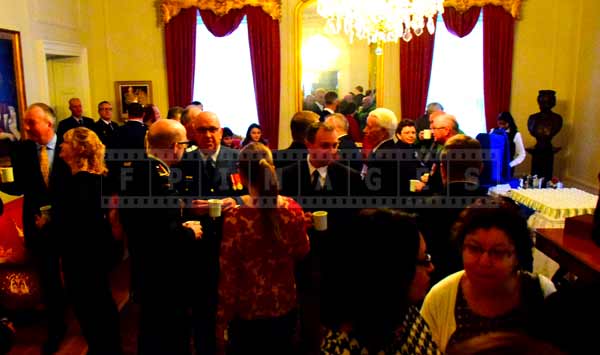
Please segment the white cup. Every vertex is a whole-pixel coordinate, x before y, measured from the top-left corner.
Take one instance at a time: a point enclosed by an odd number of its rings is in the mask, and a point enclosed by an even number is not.
[[[3,167],[1,168],[0,169],[0,182],[7,183],[14,182],[13,168],[11,167]]]
[[[424,129],[423,132],[423,139],[427,140],[432,138],[432,131],[429,129]]]
[[[420,180],[412,179],[410,181],[410,190],[411,192],[415,192],[417,191],[417,187],[420,182]]]
[[[327,225],[327,218],[328,212],[324,211],[316,211],[312,213],[313,218],[313,222],[315,230],[319,231],[323,231],[327,230],[328,226]]]
[[[208,202],[209,212],[209,216],[214,218],[222,216],[221,215],[221,213],[222,201],[218,199],[209,199]]]

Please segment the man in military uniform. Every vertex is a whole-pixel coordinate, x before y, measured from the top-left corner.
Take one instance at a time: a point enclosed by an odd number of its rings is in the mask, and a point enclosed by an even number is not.
[[[208,216],[208,199],[222,199],[224,209],[232,208],[240,202],[231,197],[242,195],[242,186],[236,183],[238,151],[221,145],[222,129],[216,113],[190,110],[187,136],[196,144],[184,156],[181,163],[181,173],[180,192],[191,207],[192,216],[199,218],[204,228],[203,241],[194,243],[191,269],[195,274],[191,276],[193,281],[192,301],[192,320],[197,354],[213,354],[215,350],[215,335],[216,309],[218,297],[218,278],[220,245],[222,230],[222,218],[212,218]]]
[[[109,149],[114,147],[115,142],[114,142],[119,125],[112,121],[112,115],[113,109],[111,104],[107,101],[101,101],[98,105],[98,112],[100,117],[94,124],[94,130],[105,146]]]
[[[150,127],[147,137],[147,155],[143,160],[133,162],[131,170],[124,172],[131,175],[120,202],[123,227],[129,238],[132,252],[132,262],[139,267],[139,300],[141,307],[139,329],[138,354],[189,354],[190,341],[186,310],[189,302],[184,298],[190,293],[186,288],[190,281],[188,275],[190,256],[187,252],[194,241],[200,239],[202,235],[201,225],[197,222],[185,221],[181,218],[181,203],[171,181],[176,178],[170,168],[182,159],[187,144],[185,128],[178,122],[173,120],[160,120]]]

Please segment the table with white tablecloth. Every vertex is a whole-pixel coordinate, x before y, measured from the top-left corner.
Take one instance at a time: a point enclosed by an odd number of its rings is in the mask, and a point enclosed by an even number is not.
[[[532,229],[549,228],[564,228],[565,218],[571,217],[584,214],[593,214],[599,197],[576,188],[564,188],[562,189],[513,189],[508,192],[508,196],[515,201],[535,211],[528,220],[528,224]],[[551,277],[558,269],[559,265],[542,253],[536,249],[534,252],[534,271]]]
[[[564,188],[562,189],[515,189],[510,191],[509,195],[514,201],[534,210],[535,212],[528,221],[529,225],[533,228],[564,228],[564,224],[565,218],[585,214],[593,214],[599,197],[576,188]]]

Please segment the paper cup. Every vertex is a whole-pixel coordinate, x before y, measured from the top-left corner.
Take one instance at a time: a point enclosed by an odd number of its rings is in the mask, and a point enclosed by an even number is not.
[[[14,182],[13,168],[11,167],[3,167],[1,168],[0,169],[0,182],[7,183]]]
[[[221,213],[222,201],[218,199],[209,199],[208,202],[209,212],[209,216],[214,218],[222,216],[221,215]]]
[[[47,205],[40,207],[40,209],[39,209],[42,216],[45,216],[46,220],[50,221],[50,212],[52,207],[50,206],[52,205]]]
[[[415,179],[411,179],[410,182],[410,191],[412,192],[416,192],[418,184],[420,181]]]
[[[315,230],[319,231],[323,231],[327,230],[327,214],[329,214],[325,211],[316,211],[312,213],[313,219],[313,223]]]
[[[424,129],[423,132],[423,139],[427,140],[432,138],[432,131],[429,129]]]

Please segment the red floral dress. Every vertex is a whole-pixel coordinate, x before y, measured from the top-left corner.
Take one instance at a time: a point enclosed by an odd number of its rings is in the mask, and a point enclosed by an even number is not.
[[[280,228],[280,240],[274,240],[265,236],[265,229],[259,209],[251,206],[242,206],[234,209],[225,217],[220,255],[219,301],[217,319],[217,340],[220,345],[224,345],[224,333],[230,320],[236,317],[247,320],[282,316],[294,309],[297,304],[294,271],[295,262],[305,256],[310,248],[309,242],[304,223],[303,210],[292,198],[279,196],[277,218]]]

